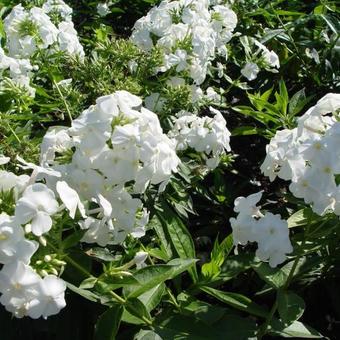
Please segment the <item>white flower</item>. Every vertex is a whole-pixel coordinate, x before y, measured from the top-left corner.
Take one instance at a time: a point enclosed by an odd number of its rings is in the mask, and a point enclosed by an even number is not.
[[[101,220],[89,217],[83,221],[79,222],[81,229],[86,230],[86,232],[80,242],[91,243],[96,243],[101,246],[104,247],[108,245],[113,243],[114,228],[111,221],[107,221],[107,223]]]
[[[67,128],[63,127],[53,127],[49,128],[47,132],[43,138],[42,142],[40,146],[40,164],[43,165],[53,164],[56,152],[61,153],[67,150],[72,147],[71,138],[67,132]]]
[[[34,319],[41,317],[45,319],[49,316],[51,316],[59,313],[60,310],[66,306],[65,298],[64,298],[66,287],[65,282],[61,279],[53,275],[48,275],[39,281],[37,288],[38,293],[36,298],[30,301],[28,309],[27,315]]]
[[[137,252],[133,260],[136,265],[136,268],[139,269],[145,267],[145,262],[148,256],[148,253],[143,251],[138,251],[140,252]]]
[[[250,81],[256,79],[258,74],[260,70],[256,63],[248,62],[241,70],[241,74],[245,77]]]
[[[255,232],[257,221],[257,220],[251,217],[244,214],[239,214],[236,219],[234,218],[230,218],[229,220],[232,228],[233,236],[233,242],[236,247],[238,244],[245,245],[250,241],[250,242],[254,242],[256,240],[255,236]]]
[[[79,41],[78,37],[77,32],[74,28],[74,24],[72,22],[68,22],[64,21],[65,22],[61,22],[58,26],[59,31],[58,36],[58,41],[59,49],[66,52],[71,55],[77,56],[82,60],[84,57],[84,51],[82,46]]]
[[[285,180],[290,180],[290,190],[297,198],[303,198],[307,204],[311,204],[314,211],[318,214],[322,215],[329,211],[334,211],[338,214],[338,202],[339,196],[337,192],[339,187],[336,183],[335,176],[340,175],[340,155],[338,151],[338,147],[340,140],[340,124],[337,120],[337,112],[340,108],[340,95],[329,93],[318,101],[316,105],[312,107],[303,115],[298,120],[298,127],[291,130],[278,131],[267,147],[267,155],[265,160],[261,167],[264,174],[269,177],[272,182],[277,176]]]
[[[37,7],[33,7],[28,11],[26,11],[21,4],[14,7],[8,16],[4,20],[4,28],[6,33],[9,52],[10,56],[15,57],[29,57],[35,52],[37,48],[47,48],[57,41],[58,30],[43,9]]]
[[[14,219],[3,213],[0,216],[0,263],[5,264],[11,263],[17,261],[21,261],[26,264],[30,263],[31,256],[34,254],[38,247],[38,244],[34,241],[30,241],[25,239],[24,235],[24,231],[22,227],[16,223]]]
[[[5,306],[6,310],[10,312],[15,316],[19,318],[26,316],[29,310],[31,302],[39,296],[38,285],[41,279],[33,270],[30,266],[26,265],[23,262],[17,261],[4,265],[0,273],[0,292],[2,295],[0,299],[1,304]]]
[[[193,114],[185,112],[180,113],[178,118],[174,121],[174,126],[169,133],[169,137],[173,139],[176,143],[176,148],[179,150],[184,150],[189,147],[194,149],[198,152],[204,153],[214,159],[208,163],[211,168],[216,167],[212,164],[219,160],[219,156],[223,155],[225,151],[230,151],[230,133],[226,126],[226,122],[221,113],[210,106],[210,111],[214,114],[213,118],[207,117],[198,117]]]
[[[18,176],[11,172],[0,170],[0,192],[3,191],[8,191],[14,188],[17,194],[21,192],[25,187],[28,183],[30,177],[26,175],[22,175]]]
[[[226,45],[233,35],[237,22],[236,14],[227,6],[222,4],[213,6],[215,4],[205,0],[175,1],[171,1],[163,0],[159,5],[152,8],[147,15],[141,18],[136,22],[130,39],[139,47],[145,51],[149,51],[155,46],[160,47],[164,53],[163,64],[157,67],[157,72],[165,72],[172,68],[176,67],[176,72],[188,71],[195,84],[199,85],[203,83],[210,67],[217,55],[222,55],[227,56],[227,50]]]
[[[52,226],[52,220],[50,216],[54,214],[58,211],[58,203],[52,190],[48,189],[44,184],[36,183],[26,188],[22,196],[17,202],[15,210],[15,218],[18,223],[23,224],[30,222],[33,234],[40,236],[50,230]]]
[[[255,254],[263,261],[269,260],[269,264],[271,267],[275,267],[286,260],[286,254],[292,252],[293,250],[291,243],[289,239],[289,234],[288,223],[282,220],[280,216],[268,213],[257,221],[255,234],[256,240],[258,244],[258,248]]]
[[[8,163],[9,163],[10,159],[10,157],[6,157],[2,155],[0,155],[0,165],[4,165]]]
[[[238,213],[240,213],[240,215],[248,215],[253,217],[257,217],[261,216],[259,208],[255,205],[261,200],[263,191],[259,192],[254,194],[252,194],[246,197],[242,197],[242,196],[235,199],[234,206],[234,211]]]
[[[86,215],[85,208],[79,197],[78,193],[74,190],[64,181],[58,181],[56,187],[58,193],[61,200],[66,207],[69,211],[69,215],[74,220],[77,209],[85,219]]]
[[[72,8],[67,5],[63,0],[46,0],[42,7],[45,13],[50,15],[56,14],[60,15],[61,19],[65,21],[71,21],[72,19],[72,12],[73,12]]]

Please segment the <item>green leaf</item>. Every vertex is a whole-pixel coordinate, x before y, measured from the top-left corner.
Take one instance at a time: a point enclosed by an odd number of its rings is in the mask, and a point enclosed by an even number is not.
[[[194,259],[175,259],[164,265],[156,265],[145,267],[137,271],[134,275],[134,278],[140,283],[137,285],[131,285],[124,288],[124,292],[127,297],[137,297],[142,294],[146,292],[152,288],[162,283],[167,280],[172,279],[181,273],[189,269],[197,261]]]
[[[142,301],[148,311],[150,312],[155,308],[156,308],[161,301],[166,287],[164,283],[161,283],[148,291],[139,296],[138,299]]]
[[[94,287],[97,281],[97,278],[93,277],[91,277],[86,279],[80,284],[79,288],[84,289],[90,289]]]
[[[287,89],[284,81],[282,80],[280,80],[279,85],[280,97],[282,101],[281,106],[282,113],[285,114],[287,113],[287,108],[289,100],[289,97]]]
[[[173,256],[173,254],[171,246],[170,237],[167,233],[167,231],[160,221],[160,219],[156,216],[154,216],[150,221],[148,225],[150,228],[154,229],[157,234],[157,235],[161,242],[161,251],[165,254],[167,255],[166,261],[169,261]]]
[[[123,311],[123,306],[116,306],[112,307],[102,314],[99,318],[96,324],[95,329],[94,340],[114,340],[118,332]]]
[[[96,248],[92,248],[86,251],[86,254],[91,257],[93,257],[100,260],[107,261],[111,261],[109,262],[116,260],[116,258],[107,248],[103,248],[95,247]]]
[[[259,262],[261,263],[256,263],[252,264],[253,268],[260,277],[263,280],[267,283],[272,287],[276,289],[280,288],[281,287],[286,283],[288,276],[286,272],[279,268],[271,268],[267,263]]]
[[[140,330],[140,332],[137,332],[139,333],[135,335],[134,340],[163,340],[159,335],[152,331],[148,330]]]
[[[224,281],[227,281],[235,277],[241,273],[245,271],[250,269],[252,264],[254,260],[254,254],[239,254],[241,255],[237,255],[228,257],[222,266],[220,275]]]
[[[224,308],[217,305],[212,305],[206,302],[201,301],[192,296],[185,293],[181,293],[177,298],[178,302],[180,303],[181,309],[181,313],[185,315],[190,316],[194,315],[195,317],[208,325],[211,325],[218,321],[225,315],[228,310],[227,308]]]
[[[320,333],[311,327],[302,323],[303,322],[295,321],[292,324],[287,327],[286,328],[284,324],[274,320],[275,321],[271,323],[271,328],[268,334],[281,336],[287,338],[296,338],[317,339],[324,338]]]
[[[167,203],[163,201],[162,203],[161,210],[157,210],[157,215],[159,219],[166,228],[171,239],[173,245],[179,257],[183,259],[192,259],[196,258],[196,255],[193,241],[191,235],[180,218],[171,210]],[[194,282],[198,281],[198,276],[196,266],[192,267],[189,272]]]
[[[307,98],[306,100],[305,90],[303,89],[294,94],[290,100],[289,105],[289,109],[288,111],[291,116],[295,116],[297,114],[302,110],[306,103]]]
[[[200,287],[200,289],[206,293],[227,304],[237,309],[248,312],[250,314],[265,318],[267,317],[268,313],[265,309],[255,303],[245,296],[240,294],[229,292],[220,291],[216,289],[208,287]]]
[[[281,318],[284,323],[288,325],[297,320],[301,317],[304,312],[305,306],[304,300],[299,296],[293,292],[283,291],[278,291],[278,310]]]
[[[180,340],[219,340],[223,339],[240,340],[247,340],[255,337],[256,325],[254,321],[236,316],[232,314],[231,315],[227,315],[215,323],[209,325],[199,320],[192,316],[178,315],[172,315],[158,323],[155,324],[155,330],[163,339]]]
[[[116,276],[103,277],[102,276],[100,280],[96,285],[96,289],[103,294],[104,294],[112,290],[115,290],[122,287],[129,285],[138,284],[138,281],[132,276],[120,276],[118,272]]]
[[[125,307],[128,312],[135,317],[141,319],[142,321],[142,317],[144,317],[150,320],[151,320],[151,317],[148,311],[143,303],[137,298],[132,297],[127,300],[125,304]]]
[[[61,245],[64,250],[68,249],[78,244],[79,242],[82,238],[85,233],[85,230],[77,230],[63,240]]]
[[[213,278],[219,275],[220,271],[220,267],[214,262],[208,262],[210,263],[205,263],[202,267],[202,273],[205,278]]]
[[[83,297],[88,300],[93,302],[97,302],[99,299],[99,297],[95,294],[90,291],[80,288],[79,288],[68,282],[66,282],[67,288],[68,288],[75,293]]]
[[[309,222],[308,221],[314,220],[314,217],[316,217],[319,215],[314,214],[311,208],[305,208],[296,212],[288,218],[287,223],[288,221],[288,227],[291,228],[292,228],[305,225]]]
[[[241,126],[243,127],[238,127],[232,130],[232,136],[243,136],[260,134],[262,131],[263,130],[256,127],[250,126]]]

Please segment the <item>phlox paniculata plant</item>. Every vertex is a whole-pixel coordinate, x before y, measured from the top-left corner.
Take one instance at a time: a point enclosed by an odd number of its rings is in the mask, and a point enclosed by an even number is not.
[[[144,193],[150,185],[158,185],[160,191],[163,191],[172,174],[176,172],[180,161],[175,152],[175,144],[163,132],[156,114],[142,107],[142,100],[125,91],[120,91],[97,99],[96,104],[84,111],[72,124],[70,128],[60,127],[51,128],[46,134],[41,145],[40,165],[35,165],[18,158],[23,168],[33,170],[30,177],[26,175],[17,176],[10,172],[1,171],[1,191],[15,190],[16,199],[13,216],[2,213],[0,225],[0,261],[4,266],[0,273],[3,279],[0,287],[2,304],[17,317],[29,316],[33,318],[46,317],[55,314],[65,306],[64,293],[67,285],[58,277],[66,263],[49,255],[42,260],[51,265],[48,269],[41,268],[39,244],[49,248],[49,242],[53,242],[54,228],[63,228],[55,224],[55,220],[67,211],[67,215],[78,225],[78,230],[83,232],[80,242],[96,244],[103,247],[114,244],[122,244],[128,236],[138,238],[144,236],[149,214],[138,195]],[[141,252],[133,263],[140,265],[146,257]],[[2,157],[2,164],[8,164],[9,158]],[[63,153],[67,154],[66,158],[62,157]]]

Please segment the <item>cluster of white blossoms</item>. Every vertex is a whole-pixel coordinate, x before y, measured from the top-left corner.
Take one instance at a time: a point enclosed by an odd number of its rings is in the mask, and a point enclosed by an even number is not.
[[[28,59],[19,59],[6,56],[4,51],[0,46],[0,69],[2,78],[6,78],[6,71],[8,75],[7,79],[12,82],[17,86],[25,88],[29,94],[33,97],[35,93],[35,89],[30,86],[30,81],[32,72],[34,68]]]
[[[50,228],[52,224],[50,216],[58,210],[58,205],[53,193],[44,184],[37,184],[29,185],[30,177],[26,175],[17,176],[10,172],[0,170],[0,188],[2,193],[14,190],[17,198],[21,196],[17,201],[14,216],[10,216],[5,213],[0,213],[0,262],[3,266],[0,272],[0,303],[15,316],[19,318],[26,316],[34,318],[45,317],[56,314],[66,305],[64,295],[66,287],[65,282],[56,275],[46,273],[42,278],[30,265],[32,256],[39,248],[39,242],[25,238],[25,233],[39,236],[45,230]],[[0,165],[8,164],[9,159],[5,157],[0,157]]]
[[[257,76],[261,69],[264,69],[270,72],[274,73],[279,72],[276,70],[280,68],[280,63],[278,55],[273,51],[270,50],[265,46],[254,38],[245,36],[240,37],[240,41],[244,48],[246,58],[246,62],[241,70],[241,74],[250,81],[251,81],[257,78]]]
[[[226,122],[220,111],[210,107],[210,111],[215,116],[211,117],[207,116],[201,117],[185,111],[179,112],[174,122],[174,125],[168,135],[176,142],[176,149],[182,151],[191,148],[200,153],[203,153],[207,158],[206,163],[209,168],[214,169],[219,164],[221,156],[225,154],[225,151],[230,151],[230,133],[226,126]]]
[[[223,1],[197,0],[186,0],[172,1],[164,0],[157,6],[152,8],[147,15],[138,20],[135,24],[131,39],[137,46],[146,51],[150,51],[155,46],[160,47],[164,53],[163,65],[161,65],[157,71],[164,72],[171,69],[178,73],[182,72],[192,79],[197,86],[203,83],[211,66],[211,62],[218,56],[227,57],[227,49],[226,45],[230,40],[237,23],[237,16],[227,5],[219,4]]]
[[[320,215],[330,212],[340,215],[340,188],[339,184],[340,166],[340,124],[339,120],[340,100],[340,94],[329,93],[319,100],[316,105],[310,108],[304,115],[299,118],[297,127],[291,130],[286,129],[281,131],[278,131],[267,147],[267,155],[265,160],[261,167],[262,172],[273,181],[277,176],[285,180],[291,181],[289,188],[293,195],[299,198],[303,198],[306,203],[312,205],[313,211]]]
[[[125,91],[119,91],[114,94],[98,98],[95,105],[88,108],[73,122],[70,128],[53,128],[49,130],[43,140],[41,150],[41,165],[55,171],[60,176],[41,174],[45,178],[48,186],[58,192],[65,205],[70,211],[70,215],[74,218],[76,207],[80,208],[83,219],[80,223],[81,228],[87,230],[82,241],[91,243],[95,242],[102,246],[109,244],[120,244],[129,234],[135,237],[142,237],[145,233],[145,226],[148,221],[148,213],[143,207],[142,201],[134,196],[144,192],[150,184],[159,185],[159,190],[163,190],[180,163],[175,151],[175,145],[163,132],[157,116],[152,112],[143,107],[141,99]],[[71,161],[67,163],[59,164],[55,157],[56,153],[60,154],[72,152]],[[85,210],[89,203],[97,206]]]
[[[21,168],[34,170],[31,175],[17,176],[5,170],[0,171],[0,188],[2,193],[11,191],[14,195],[15,203],[14,216],[9,216],[3,212],[0,216],[0,263],[4,265],[0,273],[0,302],[17,317],[29,316],[33,318],[46,317],[58,313],[65,305],[64,294],[66,287],[65,282],[57,276],[63,271],[52,266],[47,270],[41,270],[35,266],[44,262],[54,262],[50,255],[44,255],[44,261],[39,260],[39,244],[45,245],[53,228],[61,228],[55,221],[58,216],[69,216],[83,232],[81,242],[94,243],[104,247],[110,244],[122,244],[128,235],[137,238],[144,236],[149,215],[138,195],[144,193],[149,185],[159,185],[159,190],[163,190],[180,163],[175,150],[175,145],[163,132],[157,116],[152,112],[142,107],[141,99],[125,91],[119,91],[114,94],[98,98],[95,105],[91,106],[72,122],[72,127],[53,127],[47,132],[41,145],[40,165],[29,163],[18,157]],[[0,165],[6,165],[9,161],[8,157],[0,156]],[[145,253],[142,258],[133,260],[140,266],[145,259]],[[32,265],[31,258],[37,253]]]
[[[9,74],[2,74],[3,78],[5,76],[16,84],[25,88],[32,97],[36,91],[30,85],[33,67],[30,63],[34,63],[33,56],[38,50],[47,50],[51,53],[62,51],[70,55],[79,57],[80,59],[84,59],[84,51],[77,34],[72,21],[72,9],[61,0],[47,0],[42,7],[33,7],[27,11],[21,4],[14,7],[3,22],[6,35],[5,48],[0,50],[0,69],[4,73],[8,68]]]
[[[231,217],[230,221],[233,232],[233,237],[234,245],[245,245],[249,242],[257,242],[258,248],[255,255],[262,261],[269,261],[270,267],[275,267],[286,260],[286,254],[291,253],[293,250],[289,237],[289,231],[287,221],[281,219],[281,215],[275,215],[268,212],[264,215],[260,212],[260,208],[256,206],[262,197],[262,191],[247,197],[238,197],[233,204],[235,204],[234,211],[238,213],[237,219]]]

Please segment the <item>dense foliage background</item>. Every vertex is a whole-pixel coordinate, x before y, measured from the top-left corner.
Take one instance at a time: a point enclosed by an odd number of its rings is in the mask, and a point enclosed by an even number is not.
[[[222,88],[224,101],[219,107],[232,134],[231,141],[232,153],[228,154],[219,167],[209,172],[202,166],[188,162],[187,167],[171,181],[166,190],[155,202],[149,197],[144,197],[146,207],[150,208],[152,228],[141,240],[133,241],[124,248],[113,245],[107,255],[95,250],[89,257],[89,248],[69,250],[69,254],[91,272],[101,273],[105,257],[120,254],[126,260],[133,258],[136,249],[142,245],[154,259],[165,257],[159,252],[181,253],[177,246],[168,242],[169,250],[159,241],[161,230],[171,233],[177,230],[184,252],[191,253],[198,259],[196,267],[169,281],[160,303],[153,314],[163,339],[224,339],[245,339],[256,338],[256,330],[265,326],[265,340],[279,337],[340,339],[340,270],[340,231],[338,217],[334,215],[318,216],[300,199],[295,198],[289,191],[287,182],[282,180],[272,182],[259,171],[266,154],[266,146],[278,130],[295,127],[297,118],[327,93],[340,91],[339,4],[335,1],[298,1],[237,0],[231,5],[238,18],[236,32],[257,38],[280,57],[280,67],[277,73],[260,72],[255,80],[247,84],[240,76],[239,60],[244,53],[238,40],[232,41],[224,78],[210,77],[201,87]],[[85,52],[86,57],[83,64],[62,55],[51,63],[47,54],[42,56],[36,76],[36,99],[18,93],[16,89],[3,91],[0,96],[0,151],[13,159],[19,154],[27,161],[37,162],[39,158],[39,142],[49,127],[56,125],[68,125],[68,114],[75,118],[99,97],[122,89],[144,98],[165,85],[161,75],[154,75],[153,69],[161,57],[157,52],[145,53],[128,40],[135,22],[159,2],[152,0],[117,0],[112,2],[109,14],[102,18],[97,12],[98,1],[67,1],[74,11],[73,20]],[[273,269],[265,263],[254,262],[254,245],[239,248],[239,255],[234,254],[229,219],[234,216],[234,199],[263,189],[266,198],[265,209],[289,219],[291,237],[294,251],[283,266]],[[53,340],[62,339],[93,339],[96,322],[108,307],[88,300],[70,291],[66,295],[67,307],[58,314],[45,320],[16,319],[0,308],[1,339]],[[159,116],[163,126],[167,126],[169,115],[183,109],[192,110],[192,105],[183,89],[166,92],[168,105]],[[140,329],[148,329],[130,316],[123,319],[116,339],[132,339]],[[62,277],[77,286],[86,278],[69,265]],[[4,1],[0,2],[0,13],[3,19],[15,4],[23,3],[29,6],[38,1]],[[309,330],[295,329],[286,332],[282,316],[289,322],[298,318]],[[291,308],[274,315],[277,291]],[[73,78],[72,87],[61,93],[54,83],[66,78]],[[133,59],[140,65],[138,73],[131,75],[128,71],[128,62]],[[206,113],[211,102],[199,107],[200,113]],[[147,334],[137,339],[158,339],[153,335]],[[0,37],[4,35],[0,24]]]

